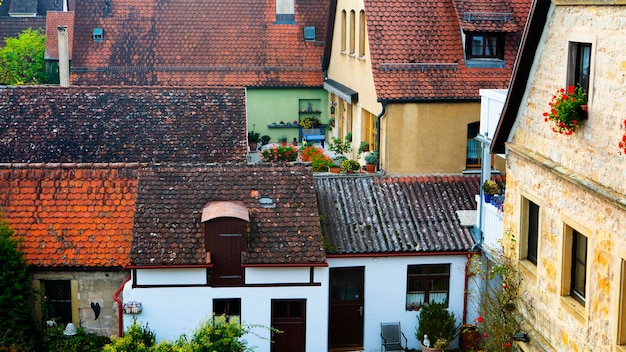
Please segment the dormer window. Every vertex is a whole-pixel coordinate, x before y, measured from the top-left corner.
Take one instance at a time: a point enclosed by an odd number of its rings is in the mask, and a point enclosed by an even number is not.
[[[242,286],[244,282],[244,269],[241,262],[242,254],[247,248],[247,229],[249,221],[248,210],[243,202],[208,202],[202,210],[202,221],[204,225],[205,239],[205,248],[213,266],[209,279],[210,286],[220,287],[229,286]]]
[[[503,48],[504,44],[504,35],[500,33],[468,33],[466,37],[466,59],[482,59],[486,58],[491,59],[498,59],[502,60],[504,57],[504,52]]]

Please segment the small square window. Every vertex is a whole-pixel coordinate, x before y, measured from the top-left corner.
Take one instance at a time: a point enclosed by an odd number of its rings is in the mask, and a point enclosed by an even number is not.
[[[417,308],[426,302],[431,303],[441,303],[447,306],[449,297],[450,264],[430,264],[428,265],[409,265],[407,269],[407,282],[406,309],[409,310]]]
[[[469,59],[483,58],[498,59],[502,60],[504,57],[504,52],[503,48],[504,44],[504,36],[500,33],[468,33],[466,37],[466,57]]]
[[[229,299],[213,299],[213,312],[216,316],[223,315],[228,317],[237,316],[241,316],[241,298],[231,298]]]
[[[316,37],[316,28],[313,26],[308,26],[304,27],[304,37],[305,41],[315,41]]]
[[[101,28],[94,28],[92,37],[94,42],[102,42],[103,40],[103,29]]]

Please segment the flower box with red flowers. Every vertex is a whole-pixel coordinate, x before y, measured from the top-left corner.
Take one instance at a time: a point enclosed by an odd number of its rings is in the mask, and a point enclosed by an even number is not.
[[[559,89],[550,102],[550,111],[543,113],[544,121],[552,123],[552,130],[557,133],[569,135],[576,131],[586,117],[587,94],[583,88],[578,85]]]

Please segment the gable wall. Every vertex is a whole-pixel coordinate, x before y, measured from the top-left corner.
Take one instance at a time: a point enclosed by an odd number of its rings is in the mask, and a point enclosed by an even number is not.
[[[521,197],[530,198],[540,206],[540,223],[537,267],[523,260],[524,290],[533,302],[531,310],[523,313],[532,326],[529,349],[563,351],[623,351],[616,347],[620,317],[620,294],[624,294],[624,287],[620,285],[621,266],[626,257],[626,236],[623,225],[626,218],[626,185],[623,181],[626,174],[626,165],[617,145],[624,132],[623,124],[626,101],[623,72],[626,68],[623,51],[626,40],[626,6],[558,6],[548,15],[547,30],[539,47],[527,90],[508,151],[507,164],[507,191],[505,207],[505,229],[510,229],[517,240],[521,235]],[[567,41],[591,42],[593,46],[591,91],[589,120],[570,137],[552,132],[542,116],[556,90],[566,84]],[[571,300],[563,283],[569,279],[564,269],[570,264],[566,247],[565,224],[584,233],[588,240],[586,305],[582,305]]]

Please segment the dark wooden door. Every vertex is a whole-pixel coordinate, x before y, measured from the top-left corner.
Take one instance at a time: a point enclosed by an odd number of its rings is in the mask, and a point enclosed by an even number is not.
[[[208,252],[211,252],[211,259],[213,266],[209,282],[211,286],[241,286],[244,282],[244,269],[241,265],[241,256],[246,247],[247,240],[246,233],[247,222],[243,220],[232,218],[218,218],[205,223],[205,243]]]
[[[271,352],[305,352],[306,320],[306,300],[302,299],[295,300],[272,300],[272,319],[271,326],[276,329],[282,331],[282,333],[272,333],[272,337]]]
[[[346,268],[330,268],[330,301],[329,324],[329,343],[330,347],[359,347],[363,345],[363,337],[364,283],[364,267],[350,267]]]

